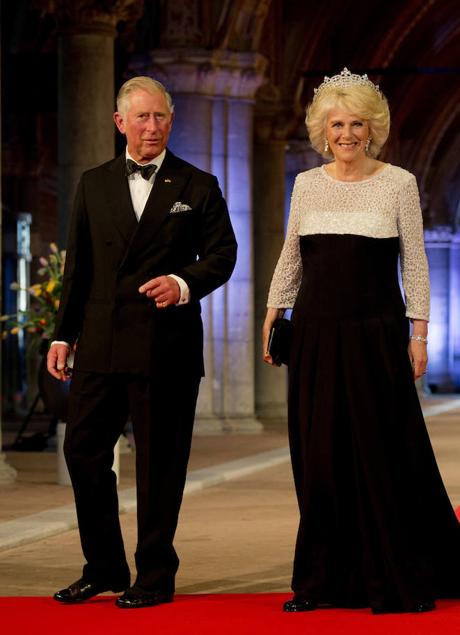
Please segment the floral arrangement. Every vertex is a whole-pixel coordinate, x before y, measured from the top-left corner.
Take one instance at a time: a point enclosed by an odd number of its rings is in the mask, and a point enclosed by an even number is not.
[[[60,251],[55,243],[50,243],[50,253],[48,257],[40,257],[39,262],[41,266],[36,273],[43,279],[41,281],[25,289],[20,287],[17,282],[11,284],[10,288],[16,291],[27,291],[31,297],[30,308],[25,311],[18,311],[15,315],[0,315],[0,320],[3,324],[2,336],[3,340],[10,334],[18,334],[22,329],[32,335],[34,342],[38,344],[45,339],[51,339],[54,330],[55,320],[59,306],[66,251]]]

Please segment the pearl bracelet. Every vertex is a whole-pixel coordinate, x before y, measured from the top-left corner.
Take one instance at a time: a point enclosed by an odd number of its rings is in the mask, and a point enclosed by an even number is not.
[[[424,343],[428,343],[428,338],[420,335],[411,335],[410,338],[410,340],[412,340]]]

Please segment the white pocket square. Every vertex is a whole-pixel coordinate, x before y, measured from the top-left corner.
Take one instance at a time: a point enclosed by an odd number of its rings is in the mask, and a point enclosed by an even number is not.
[[[185,204],[181,202],[175,202],[173,206],[172,206],[170,210],[170,214],[174,214],[184,212],[190,211],[193,209],[187,204]]]

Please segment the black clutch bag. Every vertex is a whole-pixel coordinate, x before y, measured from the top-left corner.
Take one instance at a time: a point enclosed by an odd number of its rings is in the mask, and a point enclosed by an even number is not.
[[[272,358],[274,363],[278,365],[284,364],[288,364],[289,360],[292,334],[292,324],[290,320],[283,318],[277,318],[273,323],[269,337],[268,348],[268,352]]]

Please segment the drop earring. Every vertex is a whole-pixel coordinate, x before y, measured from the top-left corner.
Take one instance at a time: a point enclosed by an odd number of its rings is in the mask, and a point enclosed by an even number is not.
[[[366,154],[368,153],[372,138],[369,136],[366,142],[365,146],[365,150]]]
[[[324,153],[328,153],[329,149],[329,144],[327,139],[325,139],[324,146]]]

